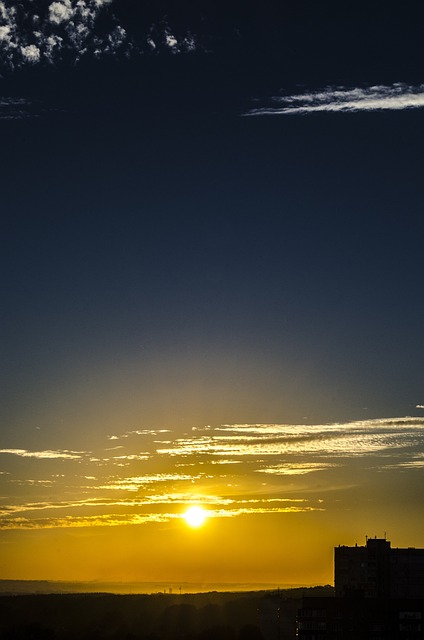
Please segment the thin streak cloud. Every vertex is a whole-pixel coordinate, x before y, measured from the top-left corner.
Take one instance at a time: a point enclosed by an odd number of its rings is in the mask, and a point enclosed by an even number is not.
[[[389,86],[379,85],[363,88],[327,87],[322,90],[282,96],[272,97],[269,105],[249,110],[243,115],[250,116],[305,114],[320,112],[349,112],[414,109],[424,107],[424,83],[416,86],[400,83],[396,83]]]
[[[0,454],[9,454],[27,458],[50,459],[70,459],[74,460],[82,458],[85,452],[80,452],[64,450],[53,450],[35,451],[31,451],[23,449],[0,449]]]
[[[138,491],[142,487],[146,485],[161,482],[186,481],[192,481],[201,477],[200,475],[195,476],[184,474],[161,473],[163,474],[154,474],[127,478],[112,482],[109,484],[103,485],[99,488],[106,489],[132,491]]]
[[[236,501],[230,498],[224,498],[220,496],[205,496],[197,494],[185,493],[179,493],[173,494],[166,493],[151,495],[144,497],[117,499],[89,498],[72,501],[60,501],[54,502],[50,500],[42,502],[27,502],[20,504],[14,504],[4,505],[0,507],[0,527],[2,522],[5,517],[9,517],[14,514],[33,513],[41,511],[64,510],[86,509],[89,508],[97,509],[102,508],[106,509],[111,508],[115,509],[128,507],[132,509],[164,505],[170,506],[177,505],[199,504],[210,505],[217,505],[221,507],[235,503],[255,503],[259,502],[263,503],[272,502],[269,500],[258,500]],[[279,499],[278,502],[284,502],[295,503],[304,502],[303,500],[283,499]]]
[[[290,463],[269,467],[262,469],[258,469],[257,472],[275,475],[302,475],[313,472],[325,470],[337,466],[336,464],[330,463],[317,462],[317,463],[312,462],[310,463]]]
[[[284,509],[287,509],[287,505],[302,506],[308,501],[304,499],[285,498],[237,499],[213,495],[205,495],[193,493],[152,494],[142,498],[104,499],[89,498],[73,501],[64,501],[52,502],[51,500],[43,502],[27,502],[20,504],[4,505],[0,507],[0,522],[5,516],[32,512],[58,510],[62,509],[69,510],[92,508],[111,508],[115,509],[119,507],[141,508],[161,505],[165,505],[169,507],[179,505],[201,504],[209,510],[214,506],[228,510],[230,505],[243,505],[249,504],[262,505],[261,509],[265,509],[266,505],[273,503],[284,504]]]
[[[68,516],[61,518],[54,518],[32,519],[23,517],[4,519],[0,521],[0,529],[6,530],[23,529],[68,528],[95,527],[105,527],[152,523],[165,522],[184,518],[184,514],[179,512],[168,512],[164,513],[122,514],[107,514],[88,516]],[[208,518],[232,518],[245,515],[288,513],[297,514],[325,510],[321,507],[301,505],[291,505],[282,507],[264,507],[205,510]]]
[[[165,433],[170,433],[170,429],[143,429],[141,430],[135,430],[127,431],[124,433],[117,435],[116,434],[107,436],[107,440],[116,440],[121,439],[128,438],[132,436],[154,436],[159,435]]]

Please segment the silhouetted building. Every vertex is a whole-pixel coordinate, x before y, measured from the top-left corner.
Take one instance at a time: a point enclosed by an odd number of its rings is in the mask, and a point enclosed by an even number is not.
[[[301,640],[414,640],[420,638],[424,639],[424,549],[407,548],[401,549],[392,549],[389,541],[382,539],[367,539],[366,546],[341,546],[334,548],[335,598],[304,598],[302,608],[298,611],[297,622],[297,637]]]
[[[406,548],[392,548],[386,539],[368,539],[365,546],[357,546],[352,547],[340,546],[335,548],[335,585],[336,597],[352,595],[358,592],[369,598],[385,598],[389,597],[404,598],[424,598],[424,549]]]
[[[353,597],[349,597],[319,598],[309,597],[303,599],[303,607],[298,611],[297,622],[297,637],[301,640],[416,640],[424,638],[423,624],[424,620],[424,599],[400,599]]]

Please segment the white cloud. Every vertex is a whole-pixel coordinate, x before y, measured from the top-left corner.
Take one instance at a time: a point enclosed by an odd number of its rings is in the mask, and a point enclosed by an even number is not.
[[[11,27],[8,25],[2,25],[4,26],[0,26],[0,41],[9,41],[11,33]]]
[[[173,52],[177,52],[178,50],[178,41],[172,33],[166,31],[165,36],[165,40],[166,44]]]
[[[61,59],[65,56],[78,60],[84,55],[96,52],[100,55],[108,55],[123,47],[127,42],[127,34],[113,14],[107,15],[107,21],[103,22],[101,31],[97,29],[98,21],[104,14],[104,6],[111,4],[113,0],[56,0],[51,2],[45,15],[38,15],[33,7],[25,9],[25,5],[18,5],[10,0],[0,0],[0,52],[8,67],[16,68],[22,65],[43,62],[51,63]]]
[[[65,21],[68,21],[73,16],[73,12],[72,5],[70,0],[63,0],[60,2],[54,2],[50,5],[49,10],[49,21],[55,24],[60,24]]]
[[[4,4],[5,3],[1,1],[0,4],[0,18],[4,20],[7,18],[7,13],[6,8]]]
[[[32,44],[27,46],[21,47],[21,52],[23,57],[26,61],[31,63],[35,63],[39,62],[40,58],[40,52],[39,48],[35,45]]]
[[[165,51],[172,54],[193,52],[197,47],[196,37],[189,31],[176,34],[161,16],[158,22],[147,26],[144,33],[140,33],[138,28],[133,29],[131,34],[121,25],[113,6],[118,0],[59,0],[49,1],[45,11],[37,13],[37,2],[17,3],[13,0],[0,0],[0,55],[3,65],[15,69],[27,64],[44,63],[53,63],[64,59],[75,62],[85,56],[102,57],[115,55],[119,52],[127,56],[137,53]]]
[[[93,4],[97,7],[102,7],[102,6],[111,4],[114,1],[112,0],[94,0]],[[84,4],[82,0],[79,0],[78,5],[80,4]]]
[[[197,48],[197,45],[196,40],[192,34],[188,34],[184,39],[183,41],[183,45],[186,51],[190,52],[194,52]]]
[[[424,107],[424,84],[414,86],[401,83],[396,83],[390,86],[378,85],[364,88],[328,87],[320,91],[315,91],[277,97],[272,97],[270,105],[249,110],[245,115],[251,116],[272,115],[306,114],[320,112],[351,112],[366,111],[399,110]]]
[[[197,48],[197,44],[196,39],[189,31],[185,36],[178,39],[172,32],[169,27],[165,27],[163,34],[164,43],[166,48],[173,54],[184,52],[189,53],[195,51]],[[151,48],[155,48],[155,44],[153,40],[149,39],[148,42]]]

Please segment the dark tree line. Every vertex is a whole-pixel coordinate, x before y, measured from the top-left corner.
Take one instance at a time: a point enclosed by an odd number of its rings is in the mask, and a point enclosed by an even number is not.
[[[0,596],[0,640],[273,640],[274,630],[280,640],[293,637],[296,612],[304,590],[289,590],[286,595],[283,591],[277,595],[258,592],[243,594],[217,593],[185,595],[160,594],[146,595],[72,594],[26,595]],[[261,610],[271,617],[265,626],[261,620]],[[278,635],[276,629],[278,609]]]

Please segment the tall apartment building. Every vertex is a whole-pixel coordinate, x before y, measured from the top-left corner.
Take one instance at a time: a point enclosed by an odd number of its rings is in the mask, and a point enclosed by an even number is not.
[[[424,598],[424,549],[406,548],[391,548],[390,542],[384,539],[371,538],[366,540],[366,546],[357,546],[353,547],[341,546],[335,548],[334,564],[336,597],[350,596],[361,593],[364,597],[373,598]]]
[[[366,545],[353,547],[341,546],[335,548],[334,564],[335,580],[335,598],[303,598],[303,608],[299,610],[297,620],[297,638],[301,640],[424,640],[424,549],[406,548],[391,548],[390,541],[375,538],[366,540]]]

